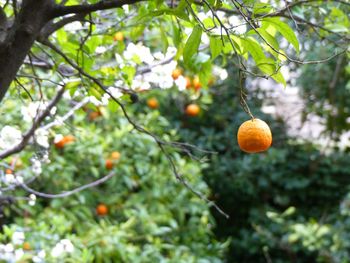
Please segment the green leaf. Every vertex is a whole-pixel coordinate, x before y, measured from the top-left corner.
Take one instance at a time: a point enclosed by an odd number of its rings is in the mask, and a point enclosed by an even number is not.
[[[221,39],[213,37],[210,37],[210,48],[212,56],[212,60],[213,60],[221,53],[222,49],[223,48]]]
[[[200,26],[198,25],[196,25],[193,30],[185,45],[183,55],[184,60],[185,64],[189,64],[190,61],[194,54],[197,53],[201,40],[202,30]]]
[[[264,18],[262,27],[265,28],[269,26],[271,26],[275,28],[289,43],[291,43],[297,52],[298,54],[300,50],[299,43],[299,42],[292,28],[287,24],[279,20],[281,19],[278,18]]]
[[[259,61],[257,63],[258,68],[264,73],[271,77],[272,78],[278,83],[280,83],[286,86],[286,82],[280,70],[277,66],[275,61],[273,59],[269,58],[264,58],[266,59],[262,59]]]
[[[162,43],[163,53],[166,53],[167,50],[169,45],[168,39],[166,34],[162,25],[160,25],[160,30]]]

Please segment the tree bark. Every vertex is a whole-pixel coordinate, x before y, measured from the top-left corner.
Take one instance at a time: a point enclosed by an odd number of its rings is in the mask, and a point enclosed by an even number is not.
[[[8,90],[11,83],[15,78],[16,74],[23,63],[26,56],[29,52],[40,32],[41,28],[52,18],[52,11],[55,5],[54,0],[23,0],[21,9],[14,21],[13,25],[9,28],[4,41],[0,45],[0,102]]]

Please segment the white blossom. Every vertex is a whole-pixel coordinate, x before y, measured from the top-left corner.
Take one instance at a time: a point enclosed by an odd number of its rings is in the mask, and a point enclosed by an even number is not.
[[[105,53],[107,49],[105,48],[107,47],[102,46],[98,46],[95,51],[97,54],[101,54]]]
[[[217,76],[220,80],[225,80],[228,76],[227,70],[219,67],[217,66],[213,66],[213,70],[212,71],[213,75]]]
[[[181,76],[179,76],[175,81],[175,83],[179,90],[182,91],[186,89],[187,82],[185,77]]]
[[[57,243],[53,249],[51,251],[51,256],[55,258],[59,257],[60,256],[64,253],[71,253],[74,251],[74,247],[71,241],[67,239],[63,239],[58,243]]]
[[[134,58],[137,57],[141,61],[147,64],[152,64],[153,60],[154,62],[154,57],[153,57],[149,48],[145,46],[141,43],[139,43],[136,45],[133,43],[129,43],[126,49],[123,54],[123,55],[125,59],[130,61]]]
[[[32,258],[32,261],[35,263],[43,263],[45,262],[46,252],[44,250],[40,250],[38,254]]]
[[[15,245],[19,245],[23,243],[25,239],[25,236],[23,232],[21,232],[17,231],[13,233],[12,236],[12,243]]]
[[[32,159],[32,170],[34,174],[38,175],[42,173],[42,166],[40,161],[36,159]]]
[[[12,147],[17,144],[21,142],[22,136],[21,131],[13,127],[9,126],[4,126],[0,133],[0,148],[6,149]]]
[[[30,206],[34,206],[36,202],[36,195],[32,194],[30,194],[29,196],[29,200],[30,199],[28,203]]]
[[[35,139],[37,143],[41,146],[45,148],[49,148],[49,141],[48,137],[49,133],[47,130],[39,128],[35,132]]]
[[[33,101],[35,102],[30,102],[28,106],[22,106],[21,108],[21,112],[23,116],[23,119],[28,122],[32,122],[32,121],[36,116],[42,112],[47,108],[48,104],[47,102],[37,101]],[[50,112],[52,115],[56,113],[56,107],[53,107]]]

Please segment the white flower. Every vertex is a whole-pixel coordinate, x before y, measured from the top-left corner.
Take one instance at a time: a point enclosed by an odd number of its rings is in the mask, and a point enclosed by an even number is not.
[[[150,83],[146,81],[145,81],[139,76],[137,76],[133,81],[131,88],[135,90],[135,89],[146,90],[150,89],[151,87]]]
[[[38,128],[35,132],[35,139],[37,143],[41,146],[45,148],[49,148],[49,142],[48,138],[49,132],[47,130]]]
[[[185,77],[181,76],[179,76],[175,81],[175,83],[179,90],[182,91],[186,89],[187,82]]]
[[[173,87],[174,81],[171,75],[172,71],[176,68],[177,62],[173,61],[169,63],[164,65],[159,65],[152,68],[150,73],[149,73],[144,76],[144,80],[145,82],[149,82],[157,84],[160,88],[165,89]]]
[[[217,76],[220,80],[224,80],[228,77],[228,73],[227,73],[226,69],[221,68],[217,66],[214,66],[212,71],[213,75]]]
[[[45,262],[46,252],[43,250],[41,250],[37,255],[32,258],[32,261],[35,263],[41,263]]]
[[[138,43],[136,46],[134,43],[130,43],[127,47],[123,54],[125,59],[130,61],[136,57],[137,58],[141,61],[147,64],[151,64],[154,60],[154,58],[151,53],[149,48],[142,45],[142,43]]]
[[[56,258],[62,255],[64,252],[63,246],[59,243],[57,244],[56,244],[54,248],[51,251],[51,256],[55,258]]]
[[[74,251],[74,247],[72,243],[69,239],[65,239],[61,240],[61,242],[62,246],[63,244],[64,250],[64,251],[68,253],[72,253]]]
[[[102,46],[98,46],[95,51],[97,54],[101,54],[105,52],[106,52],[107,49],[106,48]]]
[[[22,106],[21,108],[21,112],[23,116],[23,119],[28,122],[32,122],[32,121],[36,116],[42,112],[47,108],[48,104],[47,102],[37,101],[33,102],[32,102],[26,107],[27,106]],[[55,114],[56,110],[56,107],[53,107],[50,112],[50,114]]]
[[[28,203],[30,206],[34,206],[36,202],[36,195],[32,194],[30,194],[29,196],[29,200],[30,199]]]
[[[17,249],[15,252],[15,261],[17,262],[23,257],[24,253],[23,249]]]
[[[98,100],[95,96],[90,96],[89,98],[89,102],[90,102],[96,106],[101,106],[102,104],[102,102]]]
[[[32,159],[32,168],[33,174],[34,172],[37,176],[38,175],[42,173],[42,166],[40,161],[36,159]]]
[[[10,253],[8,252],[13,252],[14,250],[14,249],[13,245],[9,243],[10,244],[5,245],[4,250],[5,252]]]
[[[63,239],[58,243],[57,243],[53,249],[51,251],[51,256],[56,258],[63,254],[64,253],[71,253],[74,251],[74,247],[71,241],[67,239]]]
[[[17,232],[17,231],[13,233],[12,236],[12,243],[16,245],[22,244],[24,242],[25,236],[23,232]]]
[[[15,184],[16,182],[15,178],[13,174],[5,174],[5,176],[3,178],[4,183],[8,185]]]
[[[111,93],[111,95],[115,98],[121,98],[119,97],[123,96],[123,94],[119,88],[111,87],[108,88],[109,93]]]
[[[21,141],[22,137],[21,131],[17,129],[10,126],[4,126],[0,133],[0,148],[6,149],[18,144]]]

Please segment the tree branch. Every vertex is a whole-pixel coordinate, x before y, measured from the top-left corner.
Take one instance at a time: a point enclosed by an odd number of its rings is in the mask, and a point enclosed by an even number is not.
[[[53,14],[53,18],[62,16],[70,14],[89,13],[101,10],[103,10],[122,7],[123,5],[132,4],[143,1],[146,1],[144,0],[113,0],[105,1],[101,0],[100,2],[93,4],[72,5],[70,6],[56,6],[54,11]]]
[[[37,115],[37,117],[35,118],[31,127],[23,136],[21,142],[18,144],[9,149],[5,150],[4,151],[0,153],[0,159],[6,158],[7,157],[15,153],[17,153],[24,149],[28,143],[30,139],[34,134],[37,128],[44,119],[49,115],[52,108],[58,103],[62,96],[65,90],[64,86],[63,88],[60,89],[56,95],[48,105],[44,111]]]
[[[91,188],[101,184],[105,182],[111,178],[115,175],[115,172],[111,172],[105,176],[95,181],[88,184],[86,184],[72,190],[58,194],[53,194],[43,193],[35,190],[31,188],[24,183],[19,183],[19,186],[28,192],[44,198],[48,198],[52,199],[57,198],[63,198],[74,194],[89,188]]]

